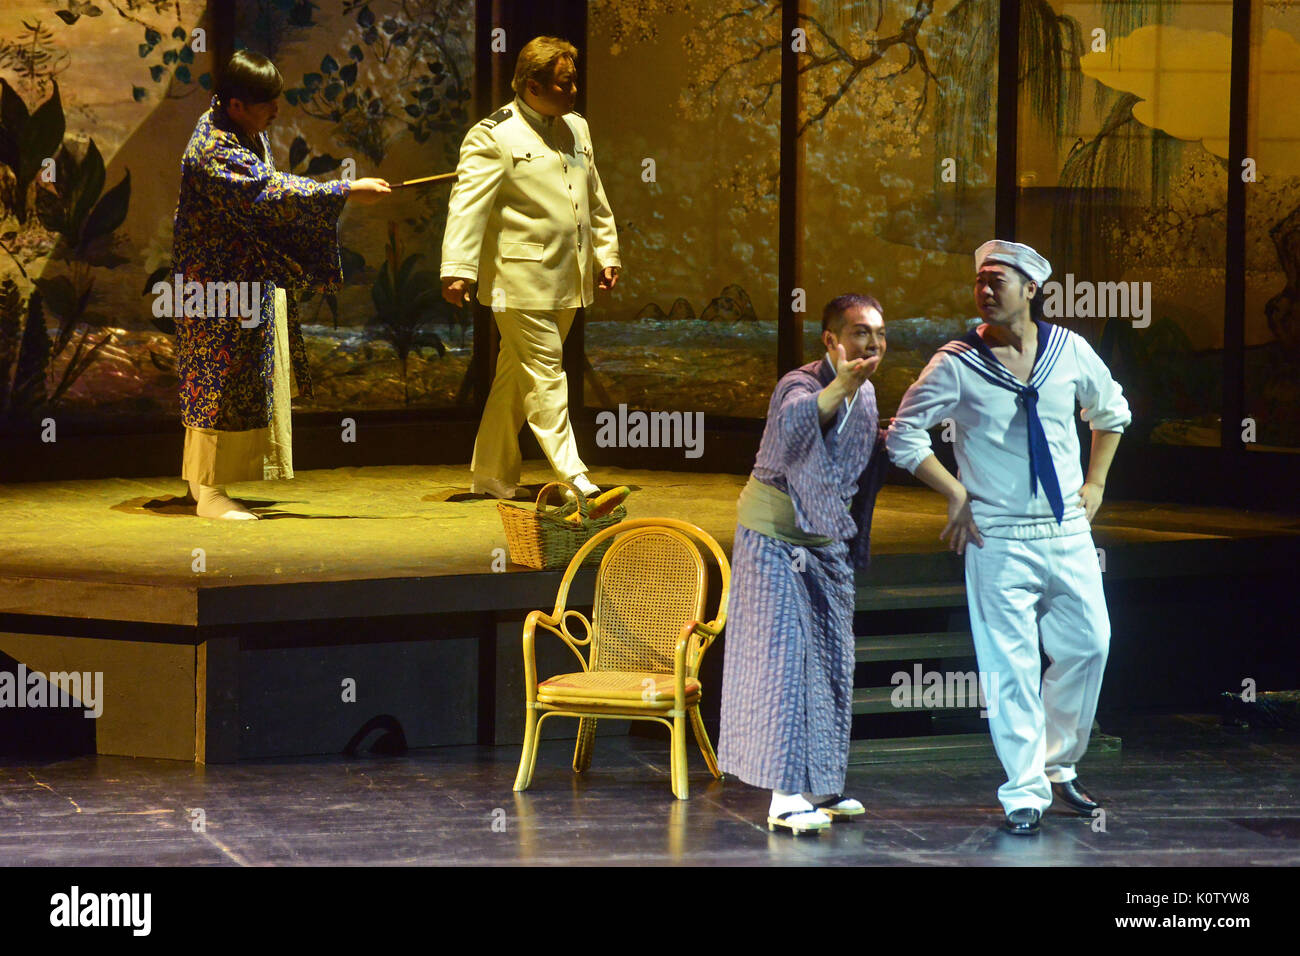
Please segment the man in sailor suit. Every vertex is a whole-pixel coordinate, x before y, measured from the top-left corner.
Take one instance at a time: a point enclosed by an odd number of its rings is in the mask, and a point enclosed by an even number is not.
[[[521,48],[512,85],[517,98],[472,128],[462,144],[455,185],[451,193],[440,270],[444,299],[458,306],[469,298],[469,287],[477,281],[479,303],[492,307],[502,340],[497,369],[477,435],[472,465],[474,492],[513,498],[522,465],[517,434],[527,420],[558,478],[575,484],[585,495],[599,491],[587,478],[569,423],[562,346],[578,308],[593,304],[593,285],[612,290],[620,268],[615,222],[597,172],[587,122],[572,110],[576,99],[575,47],[554,37],[537,37]]]
[[[948,498],[948,521],[940,537],[964,557],[969,614],[983,688],[988,698],[991,736],[1008,780],[997,791],[1010,833],[1033,834],[1054,796],[1076,813],[1089,815],[1100,806],[1081,787],[1074,767],[1086,750],[1107,658],[1110,630],[1098,559],[1090,530],[1122,431],[1131,421],[1128,403],[1104,364],[1081,336],[1041,320],[1042,286],[1051,273],[1050,264],[1029,246],[995,239],[976,250],[975,300],[983,323],[961,339],[942,346],[905,395],[886,437],[890,459]],[[927,430],[947,418],[955,422],[958,480],[933,455]],[[1077,401],[1093,432],[1087,478],[1082,474],[1074,414]],[[1051,664],[1041,673],[1039,641]]]

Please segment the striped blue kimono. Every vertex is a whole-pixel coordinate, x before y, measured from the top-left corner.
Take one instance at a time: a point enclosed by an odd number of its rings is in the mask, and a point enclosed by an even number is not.
[[[732,556],[732,595],[724,639],[724,670],[718,755],[721,770],[759,788],[831,795],[842,792],[847,767],[855,658],[853,625],[855,569],[867,567],[872,510],[887,464],[873,387],[868,381],[824,429],[818,420],[817,395],[836,376],[827,358],[790,372],[780,380],[773,395],[752,477],[790,496],[800,532],[834,539],[827,546],[801,547],[738,525]]]

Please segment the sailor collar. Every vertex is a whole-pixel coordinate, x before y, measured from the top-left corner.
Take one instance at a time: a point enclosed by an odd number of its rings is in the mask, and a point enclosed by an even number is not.
[[[991,383],[1006,388],[1019,394],[1027,389],[1038,389],[1046,381],[1062,351],[1068,335],[1068,330],[1035,318],[1037,333],[1036,353],[1028,382],[1021,382],[993,353],[978,331],[978,326],[969,330],[964,337],[941,346],[940,350],[954,355]]]
[[[1034,363],[1027,383],[1021,382],[995,357],[978,332],[978,327],[971,329],[962,339],[947,343],[939,349],[953,355],[991,384],[1014,393],[1026,416],[1027,452],[1031,493],[1035,496],[1042,487],[1058,525],[1063,522],[1064,502],[1046,434],[1037,410],[1040,387],[1047,381],[1069,335],[1066,329],[1035,319],[1038,337]]]

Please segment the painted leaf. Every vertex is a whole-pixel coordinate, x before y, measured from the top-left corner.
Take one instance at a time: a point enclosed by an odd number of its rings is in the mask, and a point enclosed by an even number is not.
[[[105,165],[95,142],[91,139],[88,145],[86,155],[80,166],[77,176],[78,181],[74,186],[76,193],[72,198],[68,228],[70,238],[74,240],[82,224],[99,198],[105,183]]]
[[[51,278],[36,278],[34,283],[41,292],[49,311],[60,318],[70,317],[78,313],[77,302],[78,298],[72,281],[66,276],[58,276]]]
[[[170,278],[172,271],[172,265],[166,264],[154,270],[146,279],[141,295],[151,295],[155,284],[166,279]]]
[[[101,198],[87,219],[83,228],[82,245],[101,237],[110,234],[119,227],[125,218],[130,197],[130,173],[127,169],[122,180]]]
[[[289,168],[292,169],[296,168],[308,154],[309,148],[304,138],[300,134],[292,141],[289,151]]]
[[[34,111],[19,133],[18,139],[21,171],[18,175],[20,185],[24,186],[34,178],[44,158],[55,155],[62,143],[65,131],[65,118],[57,81],[52,83],[52,95]]]
[[[341,165],[341,160],[326,154],[313,157],[309,163],[305,172],[306,175],[310,176],[325,172],[331,171],[337,168]]]

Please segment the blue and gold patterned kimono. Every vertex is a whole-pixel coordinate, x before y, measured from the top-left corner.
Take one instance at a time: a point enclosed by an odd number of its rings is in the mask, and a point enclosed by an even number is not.
[[[188,282],[260,282],[260,322],[244,329],[239,317],[176,317],[177,356],[182,422],[189,429],[241,432],[267,428],[272,407],[276,336],[273,329],[277,288],[333,291],[343,281],[336,225],[351,186],[343,180],[324,183],[276,171],[265,132],[253,145],[213,98],[212,108],[201,116],[183,155],[180,194],[174,221],[173,267]],[[312,389],[294,295],[287,295],[288,351],[300,394],[311,397]]]

